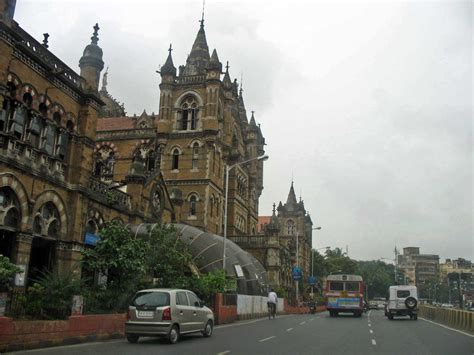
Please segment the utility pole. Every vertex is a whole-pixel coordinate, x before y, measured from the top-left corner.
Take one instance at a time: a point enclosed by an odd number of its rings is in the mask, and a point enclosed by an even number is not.
[[[296,267],[300,268],[299,267],[299,231],[297,231],[296,236]],[[296,279],[295,281],[296,285],[296,301],[297,307],[299,304],[299,280]]]

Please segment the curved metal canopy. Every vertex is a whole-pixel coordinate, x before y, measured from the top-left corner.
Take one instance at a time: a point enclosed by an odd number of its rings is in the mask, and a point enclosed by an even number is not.
[[[226,244],[226,271],[228,275],[236,278],[237,282],[237,293],[251,295],[266,295],[268,288],[267,276],[266,271],[263,266],[256,258],[233,242],[227,239]],[[222,269],[223,247],[224,238],[218,235],[205,232],[195,227],[183,224],[171,224],[178,231],[179,237],[184,243],[188,245],[192,254],[194,263],[201,272],[206,273]],[[131,226],[131,230],[136,236],[144,235],[151,232],[158,224],[144,223],[137,225]]]

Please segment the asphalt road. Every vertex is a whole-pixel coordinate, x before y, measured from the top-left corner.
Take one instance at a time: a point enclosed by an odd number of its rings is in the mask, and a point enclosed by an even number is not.
[[[14,354],[66,354],[71,355],[98,354],[102,355],[137,354],[298,354],[415,354],[439,354],[474,355],[474,335],[464,334],[421,319],[414,321],[402,318],[391,321],[384,317],[383,311],[371,311],[360,318],[355,318],[349,315],[330,318],[327,312],[314,315],[299,315],[279,316],[276,320],[261,319],[230,324],[216,327],[212,338],[204,338],[198,335],[183,337],[176,345],[170,345],[162,340],[151,338],[141,338],[137,344],[130,344],[125,340],[116,340],[20,352]]]

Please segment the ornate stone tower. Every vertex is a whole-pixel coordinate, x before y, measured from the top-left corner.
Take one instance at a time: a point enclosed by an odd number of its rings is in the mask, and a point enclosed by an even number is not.
[[[210,56],[204,26],[204,20],[201,20],[200,27],[185,65],[181,65],[177,74],[173,61],[170,47],[166,63],[161,67],[160,100],[160,110],[157,125],[157,134],[161,155],[161,170],[171,193],[171,198],[177,201],[175,197],[180,196],[182,204],[180,215],[177,219],[219,235],[223,231],[224,191],[224,181],[225,167],[263,154],[265,142],[262,134],[253,117],[252,125],[248,123],[243,97],[236,80],[231,82],[228,63],[224,74],[216,49]],[[228,235],[244,235],[255,234],[258,218],[258,200],[263,188],[263,162],[255,161],[249,164],[234,166],[229,176]]]
[[[303,278],[307,278],[310,274],[310,262],[312,243],[312,226],[313,224],[310,217],[305,210],[303,200],[297,201],[292,181],[287,201],[284,205],[280,202],[278,208],[278,219],[281,227],[280,232],[280,237],[288,239],[292,256],[293,263],[296,264],[298,258],[299,265],[303,273]]]

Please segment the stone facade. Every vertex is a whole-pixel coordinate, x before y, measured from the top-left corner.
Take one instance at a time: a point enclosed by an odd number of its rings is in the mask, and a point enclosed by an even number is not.
[[[78,75],[48,50],[47,35],[41,44],[20,27],[13,19],[15,0],[0,0],[1,15],[0,21],[0,252],[25,269],[26,282],[39,275],[40,271],[73,269],[80,275],[79,263],[86,233],[95,234],[104,222],[115,220],[131,224],[162,221],[171,223],[173,211],[162,176],[157,170],[150,169],[146,174],[143,169],[116,165],[123,175],[118,184],[112,179],[118,154],[114,146],[96,141],[97,119],[103,103],[98,91],[100,73],[103,68],[102,50],[98,45],[98,26],[94,26],[94,33],[79,63],[81,71]]]
[[[145,173],[152,169],[150,160],[154,162],[164,178],[174,206],[176,221],[197,227],[207,232],[222,235],[224,227],[225,191],[225,174],[227,166],[234,166],[229,173],[227,234],[233,236],[246,236],[256,234],[258,218],[258,203],[263,187],[263,162],[255,158],[263,155],[265,142],[260,127],[256,124],[253,112],[249,122],[243,99],[243,90],[239,88],[236,80],[231,81],[228,64],[224,74],[215,48],[210,56],[202,20],[195,40],[185,65],[181,65],[178,73],[173,63],[171,46],[165,63],[161,68],[159,115],[143,113],[140,117],[104,117],[99,120],[97,152],[107,146],[108,151],[115,149],[117,156],[113,180],[119,182],[133,162],[143,162]],[[101,93],[107,93],[103,100],[108,100],[107,112],[120,112],[120,105],[109,96],[103,85]]]
[[[303,201],[297,201],[292,182],[287,200],[285,204],[279,203],[278,207],[274,206],[272,216],[259,216],[259,222],[258,229],[260,233],[256,235],[235,237],[234,236],[229,237],[246,250],[251,252],[265,267],[267,271],[269,284],[276,288],[283,289],[291,293],[294,289],[294,282],[292,276],[292,268],[298,264],[301,269],[304,284],[311,273],[312,227],[313,223],[311,218],[304,207]]]

